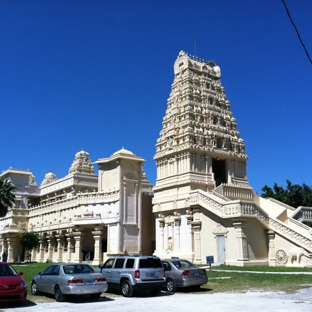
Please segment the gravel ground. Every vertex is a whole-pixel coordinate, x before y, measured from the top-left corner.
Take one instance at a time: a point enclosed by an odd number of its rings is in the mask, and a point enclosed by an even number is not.
[[[106,312],[126,311],[127,312],[152,311],[150,312],[165,311],[216,311],[221,312],[225,311],[238,312],[249,310],[258,311],[270,311],[274,312],[283,311],[294,311],[298,312],[303,311],[312,311],[312,288],[307,288],[293,294],[251,291],[244,293],[218,293],[214,294],[208,293],[197,294],[183,293],[177,293],[172,295],[163,291],[159,296],[153,297],[144,294],[139,296],[130,298],[118,297],[111,298],[106,294],[97,301],[91,301],[86,297],[71,298],[67,301],[62,303],[54,302],[34,303],[30,301],[21,306],[0,304],[0,312],[6,312],[13,311],[17,312],[62,311],[72,311],[76,312],[89,310],[93,311],[100,309]]]

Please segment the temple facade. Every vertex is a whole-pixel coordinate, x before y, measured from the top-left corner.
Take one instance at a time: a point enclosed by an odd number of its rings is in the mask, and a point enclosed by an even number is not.
[[[312,265],[311,258],[312,247],[310,230],[311,220],[311,208],[305,207],[293,208],[274,200],[261,198],[254,192],[247,179],[246,166],[247,158],[244,141],[241,137],[221,80],[221,71],[214,61],[205,61],[181,51],[174,64],[174,79],[159,137],[156,143],[155,159],[157,168],[157,180],[154,188],[153,209],[156,220],[156,255],[165,258],[172,256],[186,258],[196,263],[204,263],[213,259],[214,263],[244,266],[251,265]]]
[[[6,216],[0,219],[0,253],[6,251],[8,255],[8,262],[29,260],[29,255],[25,254],[19,243],[19,239],[24,230],[33,231],[41,236],[40,247],[32,252],[31,261],[74,262],[89,261],[95,264],[101,263],[111,255],[133,253],[152,254],[155,244],[154,217],[152,213],[152,184],[147,181],[143,166],[145,160],[129,151],[123,148],[115,153],[110,157],[97,160],[94,164],[98,166],[98,175],[96,174],[88,153],[82,150],[76,154],[67,176],[58,180],[52,172],[47,173],[40,186],[38,187],[34,176],[30,171],[18,170],[11,168],[1,174],[8,179],[18,188],[15,193],[16,199],[14,208],[10,209]]]
[[[39,233],[41,240],[40,247],[32,253],[32,261],[75,262],[88,261],[94,264],[102,263],[108,256],[129,253],[154,254],[162,258],[181,257],[196,263],[210,263],[243,266],[255,265],[286,266],[312,266],[312,243],[311,239],[312,207],[291,207],[272,199],[259,197],[249,185],[246,168],[247,158],[244,141],[241,137],[221,80],[221,68],[213,61],[205,61],[181,51],[174,63],[174,78],[159,136],[156,143],[156,153],[154,158],[156,162],[157,178],[154,186],[147,180],[143,169],[144,159],[123,148],[107,158],[102,158],[92,163],[88,153],[83,150],[77,153],[67,175],[59,180],[52,171],[47,174],[39,187],[32,172],[10,168],[1,174],[17,187],[15,204],[0,221],[0,253],[7,251],[9,262],[28,260],[28,255],[20,248],[19,239],[25,230]],[[94,164],[98,170],[96,174]]]

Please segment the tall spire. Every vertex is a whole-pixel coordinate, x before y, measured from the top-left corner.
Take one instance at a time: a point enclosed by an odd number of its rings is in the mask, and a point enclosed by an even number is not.
[[[156,150],[155,159],[157,163],[157,178],[155,190],[170,185],[189,184],[191,189],[198,188],[205,190],[210,190],[222,183],[235,184],[248,184],[246,174],[246,162],[247,158],[244,141],[240,137],[236,122],[230,109],[230,103],[225,94],[225,89],[221,83],[221,68],[213,61],[206,61],[181,51],[174,64],[174,80],[169,98],[167,102],[167,109],[162,124],[162,129],[156,144]]]

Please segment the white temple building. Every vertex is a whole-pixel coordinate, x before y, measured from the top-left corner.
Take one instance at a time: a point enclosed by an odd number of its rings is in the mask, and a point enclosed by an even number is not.
[[[47,173],[41,185],[37,186],[34,176],[30,171],[9,169],[1,174],[8,179],[17,187],[15,207],[9,210],[6,216],[0,219],[0,252],[7,251],[9,262],[27,259],[19,243],[19,238],[24,230],[33,231],[39,234],[42,238],[40,248],[32,253],[32,261],[44,262],[48,261],[59,262],[73,262],[90,261],[94,264],[102,263],[105,258],[111,255],[130,253],[139,253],[150,254],[154,251],[155,241],[154,218],[152,212],[152,184],[147,181],[143,168],[144,159],[123,148],[115,153],[109,158],[102,158],[93,163],[98,165],[98,175],[96,175],[88,153],[83,150],[77,153],[66,177],[59,179],[51,172]]]
[[[205,263],[213,258],[214,263],[244,266],[254,265],[287,266],[312,266],[312,243],[311,239],[312,207],[291,207],[272,199],[259,197],[249,184],[246,169],[247,158],[244,141],[241,137],[221,80],[221,69],[212,61],[206,61],[189,55],[181,50],[174,64],[174,79],[159,137],[156,143],[156,160],[157,177],[155,187],[147,180],[143,169],[144,159],[123,148],[107,158],[103,158],[92,163],[88,153],[82,150],[76,154],[67,176],[59,179],[51,172],[47,173],[41,185],[37,186],[34,176],[31,171],[8,169],[0,175],[10,179],[17,188],[15,204],[0,221],[0,253],[7,250],[9,262],[28,259],[18,242],[24,230],[32,230],[42,236],[40,248],[32,253],[32,261],[75,262],[90,261],[94,264],[102,263],[108,256],[128,253],[155,254],[163,258],[182,257],[196,263]],[[94,165],[98,165],[98,174],[95,174]]]

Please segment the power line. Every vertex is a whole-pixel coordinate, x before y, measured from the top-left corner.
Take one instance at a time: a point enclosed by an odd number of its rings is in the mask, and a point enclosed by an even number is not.
[[[312,61],[303,41],[301,38],[300,34],[291,16],[286,4],[284,0],[281,0],[286,10],[288,16],[296,32],[300,42],[310,62],[312,65]]]

